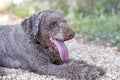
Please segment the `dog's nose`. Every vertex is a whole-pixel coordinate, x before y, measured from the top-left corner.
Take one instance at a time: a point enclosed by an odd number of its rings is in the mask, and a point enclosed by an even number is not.
[[[74,37],[75,33],[73,32],[68,32],[68,38],[71,39]]]

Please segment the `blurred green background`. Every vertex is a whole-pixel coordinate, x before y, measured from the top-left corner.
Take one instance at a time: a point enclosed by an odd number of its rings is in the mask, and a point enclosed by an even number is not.
[[[120,50],[120,0],[23,0],[1,0],[0,3],[1,7],[0,8],[0,12],[5,13],[13,14],[19,16],[23,18],[33,13],[44,10],[53,9],[59,10],[64,13],[68,21],[68,24],[70,24],[76,32],[77,33],[83,34],[85,35],[87,40],[89,41],[93,41],[100,40],[109,42],[111,45],[112,46],[117,46]],[[6,1],[4,4],[3,1]]]

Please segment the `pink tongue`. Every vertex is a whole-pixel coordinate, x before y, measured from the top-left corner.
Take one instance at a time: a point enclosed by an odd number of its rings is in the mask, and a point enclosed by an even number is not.
[[[68,51],[68,50],[65,44],[64,43],[64,42],[57,40],[56,41],[55,39],[51,41],[55,43],[54,44],[57,46],[60,56],[61,60],[67,60],[69,58]]]

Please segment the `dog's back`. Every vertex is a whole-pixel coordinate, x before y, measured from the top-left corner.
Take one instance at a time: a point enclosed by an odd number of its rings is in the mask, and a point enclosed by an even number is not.
[[[18,45],[16,44],[17,42],[17,40],[19,44],[19,40],[16,39],[21,39],[17,37],[21,37],[18,35],[22,35],[20,34],[22,33],[18,32],[20,28],[20,26],[18,25],[3,25],[5,26],[0,26],[0,66],[8,67],[17,68],[21,67],[22,68],[26,68],[26,63],[28,63],[23,57],[23,56],[18,53],[23,52],[19,50],[18,49],[16,46]]]

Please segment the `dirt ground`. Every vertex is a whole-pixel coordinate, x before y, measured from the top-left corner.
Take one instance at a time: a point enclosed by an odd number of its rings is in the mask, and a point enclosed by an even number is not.
[[[106,74],[102,77],[101,76],[100,80],[120,80],[120,53],[116,47],[111,47],[102,45],[90,44],[86,43],[84,39],[84,36],[83,36],[79,34],[77,34],[74,39],[71,40],[66,42],[67,48],[68,46],[70,58],[78,60],[83,60],[90,64],[93,64],[98,66],[102,66],[106,70]],[[40,75],[33,73],[29,73],[31,72],[24,71],[20,69],[10,69],[16,72],[16,74],[12,74],[7,76],[0,76],[0,80],[66,80],[64,79],[60,79],[54,76],[44,75]],[[18,23],[23,19],[16,16],[9,15],[5,14],[7,15],[0,14],[0,24],[14,24]]]

